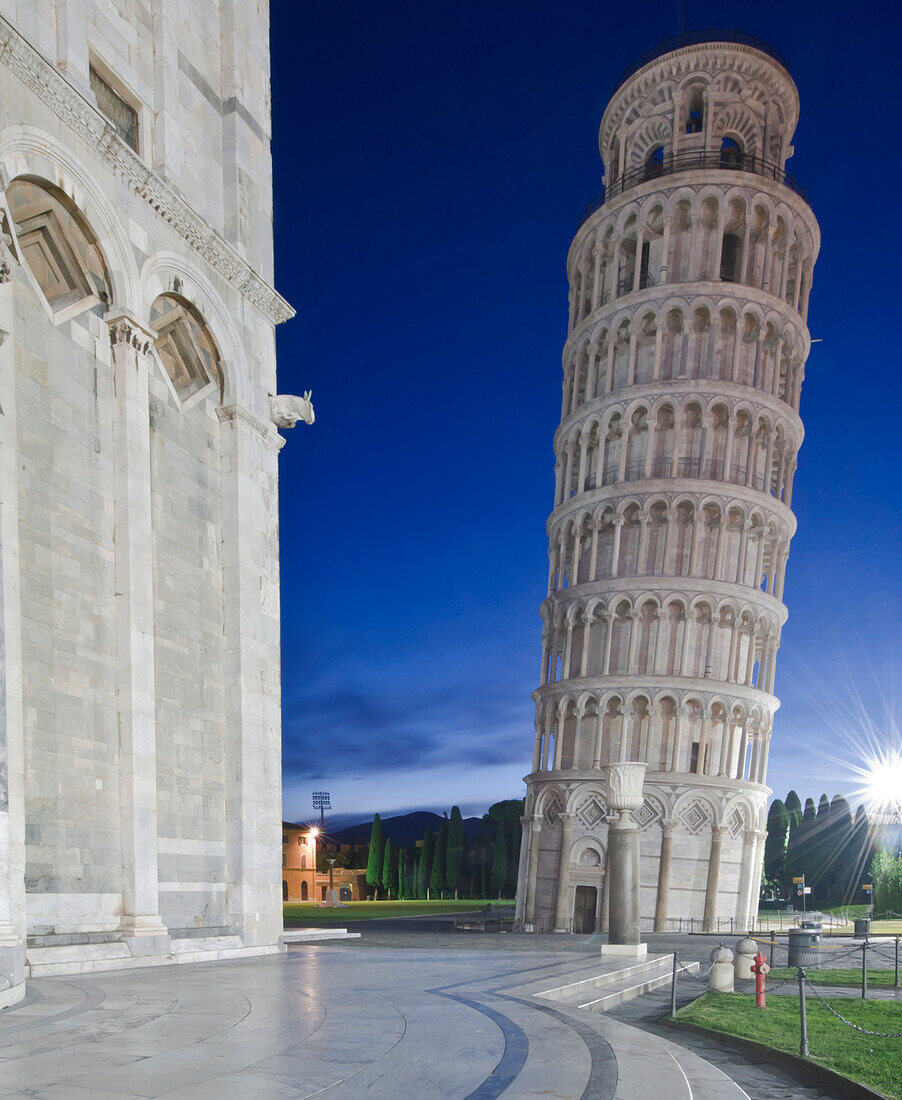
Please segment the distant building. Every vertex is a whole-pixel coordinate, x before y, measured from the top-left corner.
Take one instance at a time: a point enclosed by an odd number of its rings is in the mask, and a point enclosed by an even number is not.
[[[319,831],[317,827],[292,823],[283,821],[282,844],[282,896],[284,902],[324,901],[329,885],[329,871],[317,873],[316,868]],[[366,898],[365,869],[334,867],[332,880],[342,902],[358,901]],[[341,850],[348,850],[354,846],[341,844]]]

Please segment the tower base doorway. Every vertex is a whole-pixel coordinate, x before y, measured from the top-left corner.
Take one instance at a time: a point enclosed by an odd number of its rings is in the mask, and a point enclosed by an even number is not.
[[[596,924],[597,888],[593,886],[583,886],[576,886],[575,894],[572,932],[579,934],[590,934],[595,932]]]

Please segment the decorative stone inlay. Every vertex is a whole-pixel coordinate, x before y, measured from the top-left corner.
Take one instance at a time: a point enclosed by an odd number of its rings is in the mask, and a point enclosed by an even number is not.
[[[727,827],[731,836],[735,838],[740,836],[743,832],[745,828],[745,823],[742,815],[738,808],[733,811],[728,821]]]
[[[119,135],[98,109],[69,84],[65,77],[4,19],[0,16],[0,60],[67,125],[101,155],[106,162],[125,179],[130,188],[150,205],[178,234],[275,325],[294,317],[295,309],[272,287],[184,200],[150,169]]]
[[[642,830],[646,829],[661,818],[661,811],[653,804],[646,799],[638,811],[634,812],[634,819]]]
[[[551,799],[547,807],[544,812],[544,819],[550,827],[554,827],[557,823],[562,812],[562,807],[557,799]]]
[[[606,817],[606,809],[597,797],[593,796],[585,801],[577,811],[577,815],[584,825],[591,828]]]
[[[708,823],[709,815],[701,805],[697,802],[693,802],[682,812],[681,817],[682,822],[691,834],[695,835]]]

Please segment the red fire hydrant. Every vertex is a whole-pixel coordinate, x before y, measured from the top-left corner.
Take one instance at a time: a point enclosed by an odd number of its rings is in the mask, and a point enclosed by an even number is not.
[[[766,1008],[765,993],[765,976],[769,972],[770,968],[766,961],[763,953],[759,951],[755,958],[754,964],[750,968],[755,977],[756,987],[756,1008]]]

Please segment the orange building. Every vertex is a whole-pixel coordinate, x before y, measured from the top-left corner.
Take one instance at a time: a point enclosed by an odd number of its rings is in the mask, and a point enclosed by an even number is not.
[[[282,848],[282,890],[283,902],[322,901],[326,899],[330,879],[328,872],[320,873],[316,872],[318,827],[291,823],[283,821]],[[365,872],[361,870],[336,866],[333,871],[333,883],[341,902],[357,901],[366,898]]]
[[[316,841],[319,834],[318,828],[283,821],[282,848],[282,893],[283,901],[309,901],[316,900]]]

